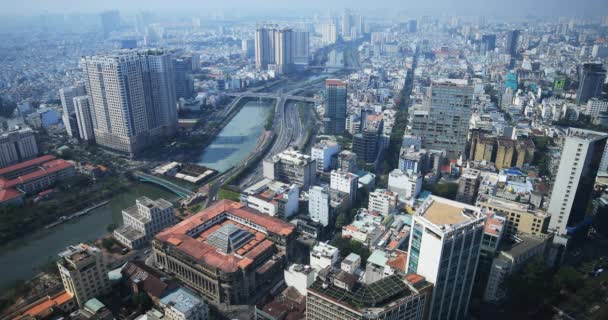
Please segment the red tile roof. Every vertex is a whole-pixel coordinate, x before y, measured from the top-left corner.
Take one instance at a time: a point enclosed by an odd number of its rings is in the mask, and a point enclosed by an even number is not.
[[[47,297],[47,299],[42,301],[39,303],[34,305],[23,313],[22,315],[28,315],[32,317],[36,317],[40,315],[48,313],[51,309],[57,306],[61,306],[71,300],[73,296],[64,290],[57,295],[53,297]]]
[[[394,269],[406,272],[407,254],[404,252],[399,252],[396,257],[392,258],[387,261],[387,265],[393,268]]]
[[[335,79],[327,79],[325,83],[326,85],[337,86],[346,86],[347,84],[346,82],[341,80]]]
[[[51,155],[47,155],[19,163],[5,168],[0,169],[0,176],[2,176],[12,172],[24,169],[28,167],[36,166],[49,161],[56,159],[56,157]]]
[[[245,207],[240,203],[228,200],[222,200],[208,208],[170,228],[164,230],[157,235],[156,239],[160,241],[171,245],[175,247],[199,262],[222,270],[226,272],[236,272],[239,268],[244,269],[253,263],[257,257],[268,250],[273,249],[274,243],[266,239],[260,242],[251,242],[252,247],[243,257],[232,254],[227,254],[219,251],[216,247],[194,238],[188,234],[189,231],[222,214],[231,215],[250,222],[264,228],[270,232],[282,236],[288,236],[295,231],[295,226],[276,218],[260,214],[253,210]],[[229,221],[245,229],[249,228],[239,223],[238,221]],[[224,223],[225,220],[218,220],[216,225]]]
[[[20,185],[25,183],[39,178],[74,166],[73,164],[67,161],[60,159],[56,159],[41,165],[39,170],[23,175],[11,180],[0,178],[0,188],[9,188]]]
[[[24,194],[23,193],[15,189],[11,188],[7,189],[0,190],[0,203],[14,199],[22,196]]]

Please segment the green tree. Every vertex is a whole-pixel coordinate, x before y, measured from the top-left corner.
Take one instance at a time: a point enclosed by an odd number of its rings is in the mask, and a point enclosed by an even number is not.
[[[339,213],[336,218],[335,227],[336,229],[340,229],[344,226],[348,224],[348,220],[345,211],[343,211]]]
[[[549,298],[552,293],[556,293],[551,289],[551,275],[549,270],[542,259],[535,259],[524,266],[523,269],[513,273],[506,278],[501,285],[506,295],[504,304],[507,309],[518,310],[525,312],[529,310],[533,310],[542,302],[538,299]]]
[[[102,241],[102,245],[105,249],[110,250],[114,245],[114,240],[113,240],[110,238],[104,238]]]
[[[0,116],[8,118],[11,117],[16,107],[16,103],[0,96]]]
[[[565,289],[571,292],[574,292],[581,288],[584,284],[584,280],[582,275],[571,266],[565,266],[561,268],[556,274],[554,278],[554,283],[557,288]]]

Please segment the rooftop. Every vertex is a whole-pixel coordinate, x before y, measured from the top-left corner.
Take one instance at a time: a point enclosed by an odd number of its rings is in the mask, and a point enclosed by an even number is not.
[[[161,298],[160,302],[164,305],[168,305],[176,309],[182,313],[186,314],[190,312],[194,308],[203,302],[200,298],[189,290],[180,286],[179,288]]]
[[[425,200],[425,201],[418,210],[418,214],[435,225],[442,226],[448,225],[449,226],[462,224],[476,219],[480,217],[481,213],[479,208],[455,201],[435,196],[431,196]]]
[[[367,285],[357,282],[351,290],[346,290],[333,284],[333,281],[325,281],[321,278],[314,282],[308,290],[321,295],[338,303],[343,303],[357,309],[376,307],[381,307],[408,295],[412,293],[402,276],[395,274],[377,281],[371,284]]]
[[[236,272],[239,268],[244,269],[250,266],[258,257],[272,248],[275,244],[267,238],[268,234],[274,234],[280,237],[289,237],[295,230],[295,226],[271,216],[263,215],[252,209],[245,207],[240,203],[228,200],[222,200],[193,216],[172,227],[166,229],[157,234],[156,240],[185,254],[198,263],[221,269],[225,272]],[[230,249],[237,250],[228,254],[221,252],[218,247],[223,247],[221,239],[227,239],[223,236],[231,237],[235,227],[254,235],[246,239],[236,238],[230,238],[229,244],[234,240],[238,240],[238,244]],[[215,232],[221,229],[219,233]]]
[[[501,251],[505,254],[515,259],[522,255],[526,253],[533,248],[547,241],[548,235],[536,235],[522,234],[518,234],[508,239],[505,239],[502,243]]]

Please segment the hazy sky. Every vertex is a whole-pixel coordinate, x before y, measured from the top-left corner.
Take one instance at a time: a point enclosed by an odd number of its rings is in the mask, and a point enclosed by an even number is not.
[[[462,15],[497,14],[503,16],[523,16],[531,14],[541,16],[580,15],[608,15],[608,0],[349,0],[209,0],[0,0],[0,14],[37,14],[45,12],[51,13],[94,12],[110,9],[118,9],[127,13],[144,10],[154,11],[177,12],[189,11],[193,14],[200,13],[215,9],[243,9],[243,13],[254,11],[259,12],[264,10],[289,9],[295,10],[299,9],[316,10],[324,13],[329,9],[336,11],[347,6],[354,9],[359,9],[363,12],[367,9],[398,9],[415,14],[427,13],[432,14],[455,14]]]

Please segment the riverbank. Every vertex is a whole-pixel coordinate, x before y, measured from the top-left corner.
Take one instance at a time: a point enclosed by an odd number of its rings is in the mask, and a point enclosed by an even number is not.
[[[94,241],[107,234],[109,225],[122,225],[122,210],[135,204],[135,199],[142,196],[146,196],[152,199],[163,198],[172,202],[177,200],[177,196],[161,188],[151,184],[134,182],[124,190],[115,194],[109,199],[109,203],[92,211],[88,214],[61,224],[49,229],[41,228],[10,242],[4,242],[0,247],[0,288],[5,288],[14,284],[20,280],[27,280],[44,270],[45,265],[56,261],[58,253],[68,245]]]
[[[6,207],[0,208],[0,239],[0,243],[5,243],[18,240],[29,234],[45,227],[55,222],[62,217],[71,215],[85,209],[95,203],[101,203],[126,190],[131,186],[132,182],[124,178],[111,177],[94,183],[90,180],[86,186],[81,183],[53,194],[51,199],[38,203],[29,202],[24,207]]]

